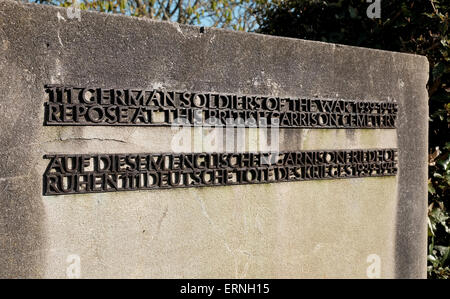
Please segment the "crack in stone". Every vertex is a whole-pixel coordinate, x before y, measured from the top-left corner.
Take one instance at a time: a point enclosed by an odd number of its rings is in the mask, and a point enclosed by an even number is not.
[[[235,278],[244,278],[247,276],[250,262],[250,260],[253,256],[253,254],[247,251],[240,249],[232,249],[228,244],[221,234],[217,231],[216,226],[214,222],[209,215],[206,208],[204,201],[200,198],[196,197],[197,201],[199,202],[204,216],[213,227],[213,231],[217,236],[218,238],[222,240],[223,244],[226,249],[233,257],[233,261],[235,273]],[[242,271],[239,271],[239,260],[236,254],[241,254],[246,256],[247,260],[244,265]]]
[[[214,223],[211,218],[210,218],[205,206],[203,199],[202,201],[198,196],[197,199],[199,201],[202,211],[202,213],[212,226],[214,226]]]
[[[111,141],[116,142],[133,145],[135,143],[131,143],[123,140],[112,138],[101,138],[95,137],[91,138],[81,137],[70,137],[68,138],[64,138],[54,139],[47,141],[30,143],[16,146],[8,148],[9,149],[0,152],[0,154],[8,153],[12,151],[14,151],[19,148],[28,147],[33,147],[33,146],[46,144],[54,142],[60,142],[81,141],[87,141],[91,140],[96,141]]]
[[[113,141],[121,143],[129,143],[125,141],[124,140],[112,138],[101,138],[95,137],[91,138],[81,137],[70,137],[68,138],[61,138],[58,140],[52,140],[55,141],[87,141],[91,140],[104,141]]]
[[[161,225],[164,219],[167,215],[168,211],[168,206],[166,206],[164,211],[158,222],[156,235],[159,235],[160,229],[161,229]]]
[[[14,179],[20,179],[25,178],[30,176],[30,174],[28,174],[26,175],[13,176],[9,177],[0,177],[0,182],[3,182]]]

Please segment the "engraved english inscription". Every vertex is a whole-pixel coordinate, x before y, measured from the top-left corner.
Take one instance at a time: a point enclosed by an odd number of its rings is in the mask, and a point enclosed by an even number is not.
[[[81,125],[120,126],[170,126],[174,124],[181,124],[190,126],[201,125],[236,125],[248,127],[278,126],[282,128],[365,128],[369,129],[396,128],[398,106],[396,102],[379,101],[375,102],[333,99],[276,97],[268,96],[255,96],[217,93],[201,93],[189,91],[144,90],[136,89],[110,89],[53,85],[45,85],[47,97],[45,104],[45,125],[66,125],[77,126]]]

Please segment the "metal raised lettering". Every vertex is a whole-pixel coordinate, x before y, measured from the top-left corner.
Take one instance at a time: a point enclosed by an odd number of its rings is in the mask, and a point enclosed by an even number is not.
[[[272,153],[268,152],[244,153],[161,153],[125,154],[46,155],[43,157],[50,160],[43,177],[44,195],[53,195],[140,190],[232,185],[286,182],[311,180],[393,176],[397,174],[397,149],[374,149],[372,150],[331,150],[303,151]]]
[[[334,99],[276,97],[268,96],[256,96],[214,93],[202,93],[186,91],[182,92],[177,91],[128,89],[110,89],[53,85],[46,85],[45,90],[48,96],[45,106],[45,125],[95,126],[170,126],[181,121],[185,125],[191,126],[202,125],[236,125],[252,127],[277,126],[281,128],[365,128],[369,129],[390,128],[396,128],[398,106],[396,102],[376,101],[361,101]]]

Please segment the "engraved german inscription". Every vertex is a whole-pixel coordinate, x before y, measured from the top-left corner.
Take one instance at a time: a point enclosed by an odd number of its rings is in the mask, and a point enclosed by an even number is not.
[[[178,188],[267,183],[330,179],[372,177],[397,175],[397,149],[375,149],[373,150],[335,150],[301,151],[273,153],[269,152],[245,153],[159,153],[123,154],[47,155],[43,157],[50,160],[44,175],[44,195],[52,195],[120,191]]]

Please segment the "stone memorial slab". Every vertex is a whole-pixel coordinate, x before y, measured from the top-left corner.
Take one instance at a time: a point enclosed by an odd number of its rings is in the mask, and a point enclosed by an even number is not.
[[[0,0],[0,277],[24,278],[426,278],[427,133],[428,110],[426,84],[428,77],[428,63],[425,57],[363,48],[168,23],[138,18]]]

